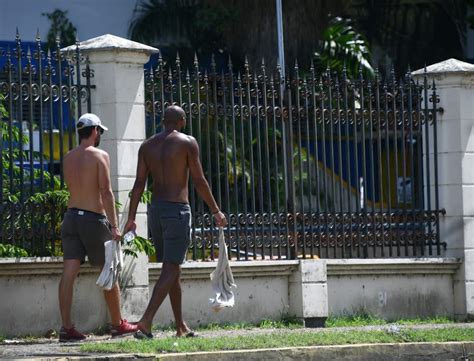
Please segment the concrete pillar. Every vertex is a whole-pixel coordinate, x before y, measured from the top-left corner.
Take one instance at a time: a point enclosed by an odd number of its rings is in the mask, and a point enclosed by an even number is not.
[[[91,82],[95,87],[91,94],[91,100],[92,112],[98,115],[109,130],[103,134],[100,147],[110,154],[112,186],[116,200],[121,203],[118,215],[120,228],[126,222],[129,203],[129,193],[132,188],[135,177],[138,151],[140,145],[146,136],[145,119],[145,104],[144,70],[143,66],[149,59],[150,55],[158,50],[149,46],[108,34],[79,43],[82,54],[89,57],[91,69],[95,72]],[[126,259],[126,265],[122,277],[122,304],[123,316],[131,320],[135,320],[139,318],[144,310],[148,301],[148,258],[142,254],[136,259]],[[137,233],[143,236],[147,236],[146,208],[142,203],[137,210]],[[62,50],[68,51],[69,47]],[[72,45],[71,50],[76,47]]]
[[[438,105],[443,111],[437,115],[438,137],[439,191],[440,207],[446,209],[446,215],[441,217],[440,224],[440,233],[441,241],[447,243],[446,256],[460,258],[463,262],[455,277],[454,295],[455,299],[455,317],[459,319],[474,318],[474,162],[474,65],[462,62],[455,59],[450,59],[427,67],[426,74],[431,84],[434,80],[440,101]],[[421,69],[412,73],[415,78],[423,76],[425,70]]]
[[[327,272],[326,261],[322,260],[300,260],[298,271],[291,275],[289,281],[289,314],[303,321],[306,327],[323,327],[328,316],[328,302],[327,279]]]

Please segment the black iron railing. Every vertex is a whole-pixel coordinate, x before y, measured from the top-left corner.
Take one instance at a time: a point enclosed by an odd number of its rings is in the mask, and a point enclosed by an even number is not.
[[[348,79],[344,73],[339,78],[329,71],[318,75],[313,67],[302,73],[297,67],[284,79],[279,69],[269,73],[264,64],[254,73],[246,63],[242,72],[235,72],[230,61],[225,71],[218,71],[213,60],[209,71],[202,69],[196,59],[192,71],[182,69],[179,58],[173,66],[166,67],[160,56],[156,68],[146,70],[146,102],[148,133],[152,134],[159,130],[163,111],[169,104],[180,104],[186,112],[188,124],[186,132],[196,137],[200,144],[203,167],[215,197],[230,221],[226,231],[230,254],[235,260],[268,259],[431,256],[440,254],[444,245],[439,238],[439,216],[437,152],[437,97],[434,83],[428,84],[426,77],[416,82],[409,73],[398,81],[392,72],[390,79],[366,78],[361,73],[358,79]],[[191,186],[190,201],[194,213],[190,259],[212,259],[216,257],[217,236],[211,215]]]
[[[0,115],[1,125],[0,147],[2,156],[0,185],[3,191],[0,196],[1,218],[0,227],[1,243],[14,245],[27,250],[29,255],[60,255],[61,246],[59,242],[60,225],[66,204],[67,194],[64,190],[64,179],[62,171],[63,155],[76,144],[75,123],[77,115],[90,110],[90,78],[93,74],[89,68],[88,61],[80,54],[78,46],[74,51],[61,53],[59,39],[54,49],[46,49],[38,35],[34,43],[23,43],[18,32],[15,41],[0,47],[0,103],[3,107],[3,111]]]

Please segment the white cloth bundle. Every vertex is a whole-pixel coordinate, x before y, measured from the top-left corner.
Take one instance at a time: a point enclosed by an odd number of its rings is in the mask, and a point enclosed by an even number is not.
[[[209,304],[214,311],[218,312],[224,308],[234,306],[234,295],[231,288],[233,287],[237,287],[235,283],[228,259],[227,248],[224,238],[224,232],[222,226],[219,229],[219,253],[218,262],[215,270],[210,275],[212,287],[215,294],[215,298],[209,300]]]
[[[109,240],[104,243],[105,251],[105,263],[103,269],[96,282],[98,286],[106,290],[111,290],[118,280],[123,264],[123,258],[122,254],[120,241]]]

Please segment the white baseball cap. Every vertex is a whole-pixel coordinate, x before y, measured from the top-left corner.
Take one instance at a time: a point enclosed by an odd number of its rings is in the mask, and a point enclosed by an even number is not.
[[[99,127],[105,131],[109,129],[103,125],[102,124],[100,119],[97,115],[90,113],[85,113],[79,118],[77,122],[76,129],[79,130],[88,127]]]

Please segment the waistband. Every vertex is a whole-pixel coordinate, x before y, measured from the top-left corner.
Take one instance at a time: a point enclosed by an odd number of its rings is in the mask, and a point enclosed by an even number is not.
[[[167,206],[165,205],[174,206],[189,206],[189,203],[181,202],[177,202],[160,200],[152,199],[151,204],[156,205],[162,205]]]
[[[87,210],[77,208],[73,207],[74,208],[69,208],[67,209],[67,213],[79,215],[79,216],[88,215],[99,217],[103,217],[105,218],[107,217],[103,214]]]

